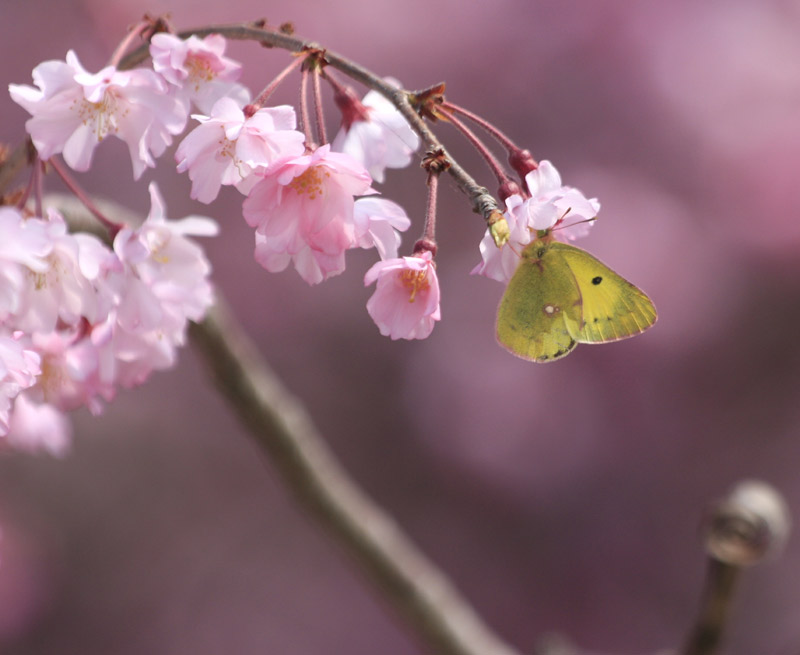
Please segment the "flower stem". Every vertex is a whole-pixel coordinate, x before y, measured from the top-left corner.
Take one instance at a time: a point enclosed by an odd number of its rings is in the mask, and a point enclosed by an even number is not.
[[[486,120],[474,113],[460,106],[446,100],[439,108],[447,111],[452,115],[454,113],[461,115],[467,118],[478,125],[494,138],[504,147],[510,151],[517,148],[516,144],[504,133]]]
[[[476,148],[496,177],[500,186],[508,184],[511,180],[497,159],[480,139],[461,121],[450,112],[446,112],[448,115],[448,121],[461,132],[464,137]],[[446,105],[439,108],[447,110]]]
[[[308,102],[308,94],[307,90],[308,84],[308,70],[304,67],[301,74],[301,80],[300,111],[303,130],[305,137],[305,141],[307,150],[313,150],[314,139],[311,128],[311,123]]]
[[[284,81],[287,76],[305,61],[306,55],[298,56],[267,85],[251,104],[256,109],[261,108],[279,85]]]
[[[122,59],[124,54],[136,37],[140,36],[144,31],[150,27],[150,23],[146,21],[143,21],[131,29],[124,39],[120,43],[115,50],[109,63],[110,66],[119,67],[119,64]]]
[[[66,170],[57,158],[53,157],[48,162],[70,190],[83,204],[90,213],[107,229],[112,240],[119,230],[121,226],[115,223],[109,219],[99,210],[91,199],[83,190]]]
[[[320,146],[328,143],[325,126],[320,79],[320,69],[319,65],[315,65],[312,72],[312,76],[314,97],[317,131]]]

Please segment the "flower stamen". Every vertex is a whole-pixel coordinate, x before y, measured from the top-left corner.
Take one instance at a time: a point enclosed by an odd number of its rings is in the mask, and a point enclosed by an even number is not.
[[[430,283],[428,280],[427,269],[419,270],[404,269],[398,273],[399,278],[403,286],[410,290],[409,302],[414,303],[416,295],[419,291],[427,291],[430,287]]]
[[[324,177],[330,177],[330,172],[321,169],[323,167],[313,166],[310,167],[300,175],[295,178],[287,185],[299,195],[307,195],[309,200],[313,200],[323,195],[324,185]]]

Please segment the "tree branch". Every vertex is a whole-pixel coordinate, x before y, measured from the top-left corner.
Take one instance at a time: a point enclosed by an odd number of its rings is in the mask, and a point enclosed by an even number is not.
[[[222,305],[218,304],[201,324],[192,324],[190,331],[192,340],[204,357],[213,374],[218,388],[250,431],[258,446],[268,454],[299,502],[311,511],[369,577],[381,593],[432,651],[444,655],[519,655],[492,633],[439,569],[412,544],[397,524],[350,479],[323,441],[303,407],[285,388],[263,360],[257,350]]]

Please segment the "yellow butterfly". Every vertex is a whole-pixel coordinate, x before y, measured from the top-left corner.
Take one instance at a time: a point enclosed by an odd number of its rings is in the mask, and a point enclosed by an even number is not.
[[[497,338],[501,345],[519,357],[538,362],[547,362],[566,356],[580,343],[601,343],[619,340],[639,334],[654,324],[657,318],[655,306],[646,294],[588,253],[574,246],[553,240],[549,232],[544,232],[522,250],[521,261],[510,281],[499,306],[496,327]]]

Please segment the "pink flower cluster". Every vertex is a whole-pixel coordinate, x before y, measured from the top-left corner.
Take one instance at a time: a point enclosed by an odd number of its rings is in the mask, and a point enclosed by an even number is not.
[[[521,250],[534,239],[537,231],[555,229],[552,233],[554,237],[564,240],[572,240],[586,235],[601,206],[596,199],[587,199],[578,189],[563,186],[560,174],[548,160],[542,160],[536,169],[528,173],[525,178],[527,192],[525,196],[514,194],[507,199],[505,217],[509,225],[510,235],[509,241],[501,248],[497,248],[488,230],[480,244],[482,262],[472,270],[472,274],[479,274],[506,283],[511,279],[519,263]]]
[[[10,84],[9,89],[12,98],[32,115],[25,125],[41,158],[46,160],[57,154],[62,154],[66,163],[76,171],[85,171],[90,168],[95,147],[110,135],[122,140],[128,145],[135,179],[139,178],[146,168],[155,166],[155,160],[185,128],[191,103],[204,110],[223,96],[237,98],[242,104],[250,97],[245,88],[235,83],[240,73],[240,65],[223,56],[226,41],[215,34],[202,40],[192,37],[185,42],[169,34],[158,34],[153,37],[151,48],[154,70],[143,68],[125,71],[109,65],[94,75],[85,70],[72,50],[68,52],[65,61],[46,61],[33,70],[34,86]]]
[[[419,258],[397,258],[401,232],[409,228],[410,221],[401,207],[392,201],[374,197],[377,192],[372,186],[373,175],[383,179],[384,168],[408,165],[419,139],[386,100],[370,99],[375,112],[372,121],[359,121],[341,132],[334,143],[346,151],[337,153],[329,144],[312,149],[307,146],[304,135],[297,130],[294,108],[287,106],[243,110],[227,97],[216,102],[208,115],[192,115],[200,124],[183,139],[176,152],[179,172],[187,172],[192,182],[192,197],[203,202],[213,202],[223,185],[232,185],[247,197],[243,203],[244,218],[255,231],[255,259],[269,272],[280,272],[292,264],[305,281],[314,285],[345,270],[345,251],[354,248],[376,248],[382,261],[364,278],[367,284],[391,274],[400,280],[410,261],[417,271]],[[418,285],[399,284],[406,294],[387,293],[388,286],[381,282],[367,309],[383,333],[396,338],[424,338],[430,334],[434,321],[439,319],[438,288],[434,267],[428,256]],[[427,299],[414,304],[415,297]]]
[[[69,425],[62,413],[85,405],[95,414],[116,395],[117,388],[141,384],[153,370],[168,368],[175,362],[176,348],[184,343],[187,321],[201,319],[213,300],[209,279],[210,267],[200,248],[186,237],[215,235],[217,226],[207,218],[192,217],[179,221],[166,221],[158,189],[151,185],[152,212],[140,227],[120,229],[111,249],[93,235],[68,232],[62,216],[51,210],[46,218],[28,218],[10,207],[0,208],[0,423],[0,434],[11,444],[31,450],[44,449],[57,454],[68,445]]]
[[[379,282],[367,309],[383,333],[396,338],[426,338],[440,314],[438,284],[431,256],[397,258],[401,232],[411,224],[400,205],[376,196],[373,180],[383,181],[385,169],[408,165],[420,141],[394,106],[376,92],[366,94],[358,117],[348,119],[332,145],[313,146],[298,129],[294,108],[247,105],[250,93],[237,82],[242,66],[225,56],[226,41],[218,35],[183,40],[164,32],[151,38],[152,67],[121,71],[112,65],[95,74],[86,71],[71,50],[64,61],[47,61],[33,69],[34,86],[10,85],[11,97],[32,114],[25,125],[43,161],[60,154],[75,171],[89,170],[96,146],[109,136],[127,143],[136,179],[142,175],[184,129],[192,106],[201,113],[191,115],[199,124],[184,137],[176,151],[177,170],[189,174],[192,198],[210,204],[227,184],[244,194],[243,216],[255,230],[255,259],[268,271],[281,271],[292,264],[304,280],[313,285],[345,270],[345,251],[354,248],[375,248],[382,260],[366,274],[365,283]],[[8,362],[26,363],[28,369],[10,368],[7,398],[27,410],[43,402],[60,411],[84,404],[95,412],[117,387],[140,383],[152,369],[170,365],[188,319],[200,317],[208,302],[205,261],[199,252],[179,253],[174,262],[194,261],[199,288],[187,289],[169,276],[188,272],[157,265],[161,239],[186,245],[179,227],[159,225],[160,203],[154,194],[154,213],[138,231],[123,230],[116,236],[113,253],[87,235],[69,235],[59,217],[26,220],[29,232],[47,234],[46,253],[35,260],[0,259],[0,276],[38,276],[40,291],[34,296],[21,292],[3,325],[11,341],[6,344]],[[0,293],[0,304],[23,285],[16,283]]]

